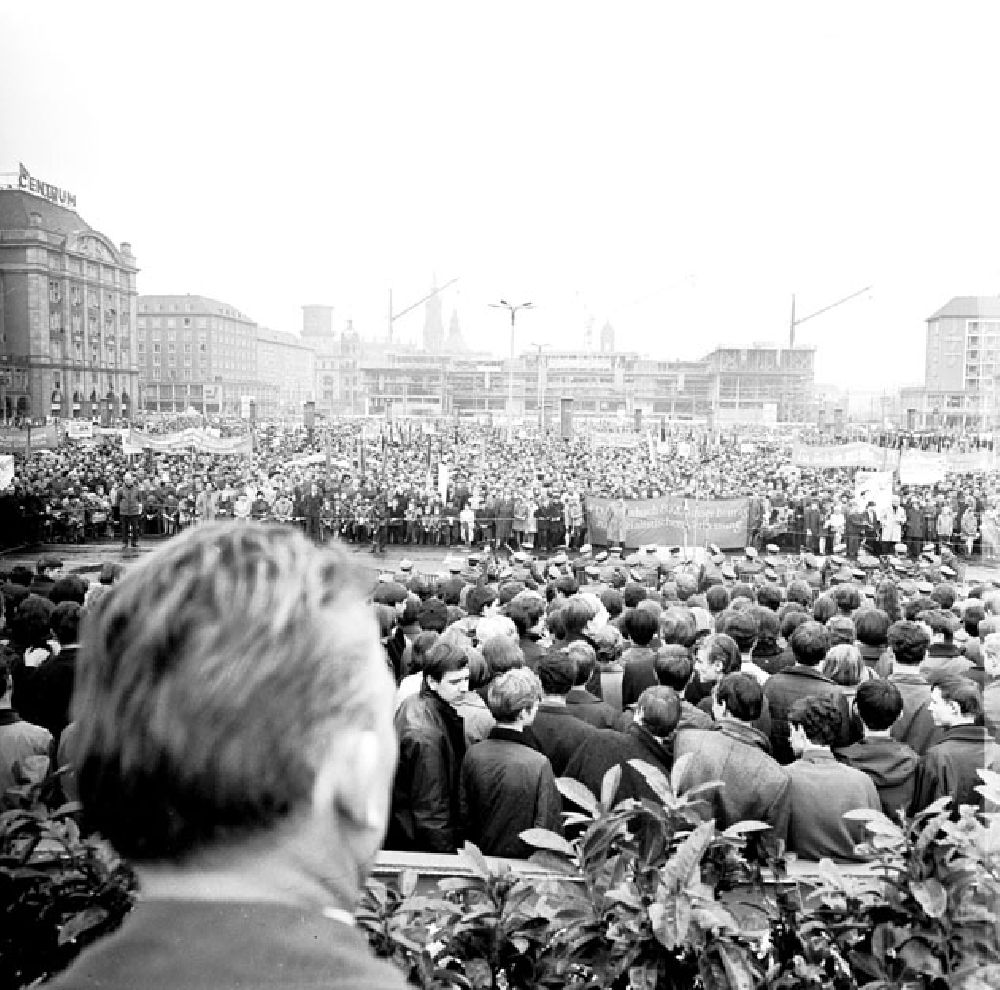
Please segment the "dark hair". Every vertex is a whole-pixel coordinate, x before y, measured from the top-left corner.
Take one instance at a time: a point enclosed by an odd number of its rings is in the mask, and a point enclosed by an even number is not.
[[[982,604],[978,603],[968,605],[963,614],[963,627],[966,633],[971,637],[978,637],[979,633],[979,622],[983,620],[986,615],[985,608]]]
[[[575,578],[571,575],[562,575],[554,582],[555,591],[567,598],[577,594],[579,590],[579,585]]]
[[[640,695],[636,707],[637,715],[641,715],[643,726],[656,737],[667,737],[673,733],[680,719],[681,709],[681,701],[679,695],[671,688],[663,686],[647,687]]]
[[[807,738],[811,743],[822,746],[831,746],[841,737],[843,716],[841,709],[837,702],[827,696],[809,696],[795,700],[792,704],[787,717],[789,726],[802,726]]]
[[[552,637],[557,641],[565,638],[566,634],[566,622],[562,607],[553,607],[548,614],[546,622],[548,630]]]
[[[817,622],[824,623],[839,611],[839,607],[835,599],[828,592],[819,596],[815,601],[812,609],[813,617]]]
[[[464,669],[469,666],[469,658],[468,647],[445,640],[439,640],[431,647],[426,656],[423,667],[424,679],[440,682],[445,674]]]
[[[780,623],[780,635],[787,641],[796,628],[806,622],[811,621],[809,614],[800,610],[791,610],[782,617]]]
[[[831,647],[840,644],[853,644],[856,640],[856,632],[853,620],[847,615],[838,615],[830,618],[826,623],[826,627],[829,634]]]
[[[79,628],[83,610],[76,601],[64,601],[57,605],[53,610],[50,621],[51,628],[56,638],[61,645],[68,645],[76,642],[79,635]]]
[[[480,650],[489,668],[490,677],[495,677],[511,669],[524,665],[524,656],[519,644],[508,636],[504,635],[498,635],[490,638],[480,645]]]
[[[883,731],[890,728],[898,719],[903,709],[903,700],[899,689],[891,682],[877,678],[860,683],[857,689],[855,699],[858,714],[865,726],[871,731]]]
[[[5,695],[9,689],[11,684],[11,679],[10,664],[6,655],[0,652],[0,696]]]
[[[857,612],[854,618],[854,623],[857,641],[867,646],[874,647],[885,647],[888,642],[888,632],[890,625],[890,619],[888,613],[879,608],[863,608]]]
[[[768,607],[758,604],[748,610],[758,624],[758,632],[756,644],[757,649],[769,649],[776,646],[780,628],[779,616]]]
[[[693,646],[697,638],[697,624],[689,610],[680,611],[678,606],[673,606],[667,613],[662,616],[659,622],[660,639],[664,645],[677,645],[688,647]]]
[[[850,582],[833,588],[830,593],[836,603],[839,610],[842,614],[849,614],[855,610],[860,606],[860,593],[858,587]]]
[[[957,593],[955,587],[949,583],[939,583],[934,587],[930,597],[945,610],[950,610],[954,605],[957,598]]]
[[[757,594],[757,604],[775,612],[782,603],[784,598],[781,588],[777,585],[772,583],[768,583],[759,588]]]
[[[74,602],[82,606],[85,600],[88,588],[88,582],[78,575],[73,574],[60,577],[53,585],[48,594],[49,599],[56,605],[62,602]]]
[[[593,605],[583,597],[576,595],[567,599],[562,609],[567,635],[581,635],[589,622],[594,618],[596,611]]]
[[[760,632],[756,617],[748,611],[727,614],[725,619],[724,630],[737,644],[742,654],[748,653],[753,647]]]
[[[730,716],[744,722],[752,722],[760,717],[763,706],[763,688],[754,676],[744,673],[734,672],[726,675],[719,681],[715,692],[716,702],[725,704]]]
[[[566,695],[571,690],[575,683],[576,667],[576,661],[571,655],[560,649],[550,651],[539,660],[536,669],[539,678],[544,692],[548,695]]]
[[[925,630],[915,622],[904,620],[900,620],[891,625],[887,633],[888,642],[896,661],[902,664],[916,666],[924,660],[929,643],[929,638]]]
[[[705,591],[705,597],[708,609],[713,615],[717,615],[726,609],[730,602],[730,597],[728,589],[722,585],[714,585]]]
[[[936,609],[919,614],[918,618],[929,626],[934,634],[943,635],[945,642],[951,642],[958,623],[954,616],[940,609]]]
[[[441,635],[436,631],[422,631],[413,639],[410,657],[410,666],[406,673],[422,672],[426,656]]]
[[[422,630],[427,631],[443,632],[447,628],[448,622],[447,606],[441,598],[431,597],[422,602],[418,611],[417,622]]]
[[[22,649],[45,647],[51,632],[51,616],[54,606],[49,599],[32,593],[22,600],[16,610],[10,624],[13,641]]]
[[[654,661],[654,668],[656,677],[659,684],[672,688],[681,693],[687,685],[692,675],[694,668],[694,663],[688,649],[679,645],[668,645],[662,647],[657,651]]]
[[[651,611],[647,609],[634,608],[626,613],[625,624],[625,631],[628,637],[637,646],[646,647],[657,633],[659,626],[658,617]]]
[[[901,617],[899,605],[899,590],[895,582],[885,578],[877,585],[874,603],[877,608],[882,610],[888,615],[890,623],[896,621]]]
[[[792,633],[789,642],[796,663],[812,667],[818,666],[824,658],[830,646],[830,638],[828,632],[819,622],[812,620],[800,624]]]
[[[730,635],[723,633],[715,633],[706,641],[707,647],[707,659],[710,664],[721,663],[723,675],[740,670],[742,663],[742,656],[738,646]]]
[[[576,672],[574,682],[575,686],[581,686],[586,685],[596,668],[597,664],[597,656],[595,648],[588,642],[581,640],[577,640],[562,649],[573,658],[576,666]]]
[[[641,584],[634,582],[629,582],[624,587],[622,591],[623,600],[625,608],[631,609],[636,607],[639,603],[647,597],[647,589]]]
[[[921,596],[906,603],[903,610],[904,616],[907,621],[915,621],[921,613],[934,610],[938,604],[932,599],[926,596]]]
[[[467,611],[470,616],[481,616],[484,608],[493,602],[497,599],[497,594],[493,589],[483,585],[476,585],[470,589],[466,597],[466,607]]]
[[[964,678],[953,678],[942,681],[938,686],[943,699],[957,704],[962,715],[973,717],[977,723],[981,723],[983,718],[983,699],[978,685]]]
[[[787,591],[787,601],[797,603],[807,608],[812,606],[813,598],[813,591],[809,584],[803,580],[794,580],[789,585]]]
[[[599,595],[601,601],[608,613],[610,618],[617,618],[624,611],[624,598],[619,590],[612,588],[608,588]]]
[[[751,603],[755,601],[755,594],[753,586],[745,582],[740,582],[733,585],[730,592],[731,596],[731,601],[741,597],[748,599]]]

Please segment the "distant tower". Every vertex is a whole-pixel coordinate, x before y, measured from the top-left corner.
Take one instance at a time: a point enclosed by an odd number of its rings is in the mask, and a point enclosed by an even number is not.
[[[333,333],[333,307],[326,305],[306,305],[302,306],[303,314],[303,337],[331,337]]]
[[[613,353],[615,350],[615,332],[613,327],[608,320],[604,325],[600,334],[600,351],[603,353]]]
[[[445,349],[449,352],[458,352],[464,350],[465,347],[458,316],[457,311],[453,311],[450,319],[448,335]]]
[[[357,358],[360,350],[360,338],[358,333],[353,327],[353,320],[348,320],[343,331],[341,341],[341,353],[343,357]]]
[[[425,351],[432,353],[439,353],[442,349],[444,338],[444,329],[442,315],[442,303],[437,289],[436,278],[432,284],[432,294],[425,304],[425,319],[423,331],[423,346]]]

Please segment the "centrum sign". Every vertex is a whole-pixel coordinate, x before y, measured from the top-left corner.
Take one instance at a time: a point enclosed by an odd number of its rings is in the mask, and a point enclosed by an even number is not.
[[[43,197],[55,203],[69,207],[75,207],[77,203],[76,195],[58,187],[37,179],[29,173],[23,163],[19,163],[19,179],[18,188]]]

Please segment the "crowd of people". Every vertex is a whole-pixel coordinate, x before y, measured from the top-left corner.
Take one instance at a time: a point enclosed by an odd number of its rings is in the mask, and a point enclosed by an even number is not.
[[[171,535],[195,523],[224,517],[298,523],[317,541],[333,537],[367,545],[447,546],[488,544],[515,549],[577,548],[588,541],[587,498],[641,499],[670,494],[701,499],[748,498],[748,541],[759,549],[772,542],[785,549],[827,553],[842,545],[853,559],[864,544],[873,553],[906,541],[912,557],[929,541],[967,556],[995,557],[1000,543],[999,474],[949,475],[941,484],[898,487],[891,504],[870,505],[857,495],[854,471],[798,468],[790,464],[791,438],[763,433],[753,439],[691,431],[658,441],[635,434],[581,434],[571,439],[524,430],[514,434],[482,424],[374,424],[347,419],[312,430],[271,426],[258,429],[253,457],[188,453],[124,455],[117,435],[83,446],[71,443],[17,460],[13,482],[0,493],[0,541],[5,543],[74,542],[119,538],[128,545],[143,535]],[[126,474],[131,475],[136,497],[128,496],[128,529],[120,511]],[[232,434],[237,424],[220,421],[219,432]]]

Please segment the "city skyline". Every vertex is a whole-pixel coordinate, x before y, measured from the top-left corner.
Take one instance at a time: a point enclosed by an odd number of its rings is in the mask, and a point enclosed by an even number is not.
[[[79,215],[112,238],[135,246],[139,294],[198,293],[225,300],[273,329],[300,332],[302,304],[324,301],[369,339],[386,336],[389,290],[397,312],[424,296],[432,280],[459,279],[441,298],[445,324],[457,310],[467,347],[505,354],[510,343],[506,313],[488,308],[500,298],[533,300],[535,311],[518,319],[518,350],[540,342],[559,350],[582,346],[584,325],[612,322],[618,348],[666,358],[698,359],[718,345],[786,344],[793,292],[800,318],[870,284],[872,291],[798,328],[797,343],[818,347],[816,380],[868,389],[922,382],[925,320],[951,297],[1000,291],[996,140],[989,126],[993,11],[985,5],[959,4],[942,21],[910,5],[838,5],[836,20],[791,4],[674,11],[648,5],[616,12],[613,20],[586,6],[509,6],[502,22],[455,4],[291,11],[277,23],[240,8],[175,6],[167,19],[118,4],[54,5],[42,28],[29,8],[0,2],[0,172],[25,164],[38,178],[75,192]],[[422,306],[395,322],[395,340],[420,344]],[[44,87],[36,79],[40,41],[46,50]]]

